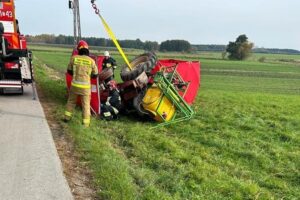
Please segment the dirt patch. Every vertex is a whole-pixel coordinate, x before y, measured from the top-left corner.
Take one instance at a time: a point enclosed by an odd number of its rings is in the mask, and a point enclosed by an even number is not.
[[[56,105],[48,100],[43,94],[42,90],[37,86],[38,95],[46,116],[49,125],[53,136],[58,153],[63,166],[63,170],[75,200],[88,200],[99,199],[96,195],[96,190],[93,186],[91,182],[92,178],[91,173],[85,163],[80,161],[80,155],[75,151],[73,139],[67,134],[65,132],[62,122],[57,119],[54,114]]]

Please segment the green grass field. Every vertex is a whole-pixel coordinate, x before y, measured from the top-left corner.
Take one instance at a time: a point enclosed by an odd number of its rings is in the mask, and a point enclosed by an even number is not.
[[[93,118],[91,129],[84,129],[81,123],[81,116],[80,109],[77,110],[73,120],[64,127],[66,131],[74,140],[76,148],[80,154],[83,161],[87,162],[93,174],[93,182],[98,191],[98,195],[103,199],[224,199],[299,199],[300,193],[300,66],[298,62],[300,56],[257,54],[243,62],[222,60],[220,53],[201,53],[194,54],[169,54],[160,53],[158,58],[178,58],[192,60],[200,60],[202,64],[202,78],[200,92],[193,107],[196,112],[195,117],[189,121],[161,128],[150,130],[156,122],[144,122],[132,116],[122,116],[120,120],[109,122]],[[52,47],[33,47],[35,68],[37,81],[50,101],[54,102],[57,108],[55,114],[59,122],[62,118],[66,102],[65,95],[66,91],[63,76],[70,57],[71,49],[59,49]],[[112,52],[121,67],[123,62],[116,52]],[[50,75],[53,71],[60,75],[61,79],[54,78]],[[263,64],[256,60],[262,56],[266,56],[266,60]],[[133,51],[129,53],[130,57],[142,52]],[[45,64],[54,71],[46,69]]]

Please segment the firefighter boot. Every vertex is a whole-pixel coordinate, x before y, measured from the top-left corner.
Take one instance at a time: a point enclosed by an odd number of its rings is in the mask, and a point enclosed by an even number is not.
[[[72,113],[71,113],[67,111],[65,111],[65,115],[63,121],[65,122],[69,122],[70,121],[72,117]]]
[[[84,127],[88,128],[89,126],[90,128],[90,119],[83,119],[83,123]]]
[[[76,105],[77,97],[77,95],[73,93],[73,92],[71,89],[67,103],[65,112],[64,119],[63,121],[66,122],[70,121],[72,117],[72,113]]]

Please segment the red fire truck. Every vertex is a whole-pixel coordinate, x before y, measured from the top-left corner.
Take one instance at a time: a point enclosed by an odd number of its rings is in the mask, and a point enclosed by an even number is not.
[[[23,94],[23,86],[26,84],[32,84],[35,98],[35,93],[33,80],[32,61],[32,54],[27,48],[25,36],[20,33],[19,25],[15,15],[15,7],[14,0],[0,0],[0,91],[5,94],[10,93],[19,94]]]

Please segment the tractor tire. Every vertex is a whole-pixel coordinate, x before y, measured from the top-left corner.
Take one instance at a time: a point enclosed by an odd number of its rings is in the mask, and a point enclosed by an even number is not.
[[[126,81],[133,80],[138,77],[141,73],[146,72],[146,74],[149,74],[153,68],[154,68],[157,63],[157,58],[155,53],[154,52],[150,52],[138,56],[134,59],[132,60],[130,64],[132,68],[132,70],[129,69],[128,66],[124,66],[121,71],[121,77],[123,81]]]
[[[99,75],[99,81],[102,82],[103,82],[114,76],[114,73],[112,68],[111,67],[109,68],[105,68],[104,71],[103,69]]]
[[[143,109],[142,105],[142,101],[146,93],[146,89],[142,90],[133,100],[133,106],[136,111],[138,115],[138,116],[142,117],[149,116],[149,113],[145,110]]]

